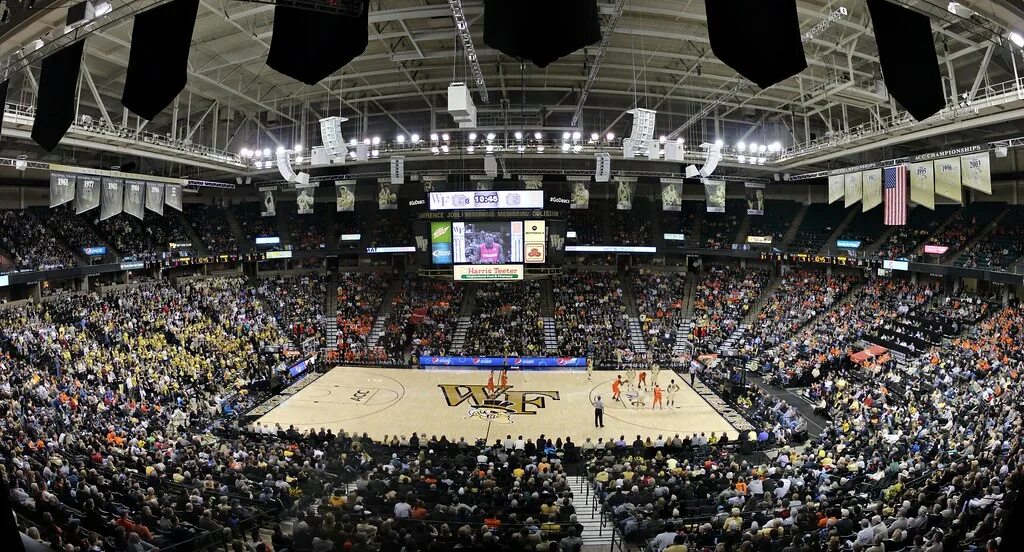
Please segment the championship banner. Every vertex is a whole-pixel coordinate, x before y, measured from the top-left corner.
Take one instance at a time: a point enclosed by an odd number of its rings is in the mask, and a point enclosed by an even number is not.
[[[706,199],[706,212],[724,213],[726,200],[726,186],[724,181],[710,180],[704,179],[703,182],[705,187]]]
[[[618,180],[617,183],[617,193],[616,210],[632,210],[633,197],[635,189],[635,182],[622,180]]]
[[[590,181],[576,181],[573,185],[570,201],[570,209],[574,210],[579,209],[589,209],[590,191]]]
[[[985,151],[980,153],[969,155],[960,156],[962,179],[963,186],[977,190],[987,194],[991,195],[991,174],[989,152]]]
[[[765,202],[764,191],[765,185],[761,183],[751,183],[747,182],[745,185],[745,195],[747,206],[747,215],[764,215],[764,200]]]
[[[844,197],[845,189],[845,180],[843,175],[830,175],[828,183],[828,203],[833,203]]]
[[[912,202],[932,210],[935,210],[934,191],[934,169],[932,160],[918,163],[912,163],[910,169],[910,186],[911,190],[910,199]]]
[[[524,236],[524,246],[525,250],[524,259],[526,264],[543,264],[546,260],[546,223],[542,220],[530,220],[525,221]]]
[[[662,186],[661,193],[663,207],[663,211],[672,211],[676,212],[681,211],[683,179],[661,179]]]
[[[845,207],[848,208],[861,200],[863,195],[862,182],[862,172],[855,172],[844,175],[844,183],[845,193],[844,197]]]
[[[878,169],[868,170],[863,172],[863,199],[862,204],[863,212],[866,212],[878,206],[882,203],[882,169]]]
[[[298,190],[298,194],[296,199],[297,207],[297,213],[301,215],[312,214],[314,210],[316,187],[306,187]]]
[[[277,186],[265,186],[259,188],[261,203],[261,216],[266,217],[276,216],[276,202],[274,193],[277,189]]]
[[[394,185],[403,184],[405,179],[404,176],[404,157],[400,156],[391,157],[390,166],[391,164],[390,179],[390,183]]]
[[[954,157],[934,161],[934,191],[936,195],[955,200],[959,203],[963,203],[961,187],[961,162],[959,158]]]
[[[123,180],[115,178],[103,178],[101,186],[101,209],[100,220],[105,220],[117,215],[123,211]]]
[[[146,182],[146,208],[162,216],[163,215],[164,197],[164,185],[157,182]]]
[[[179,211],[182,211],[182,189],[181,185],[167,184],[165,186],[165,205],[169,206]]]
[[[50,187],[50,207],[52,208],[72,201],[75,197],[76,176],[72,174],[59,172],[51,172]]]
[[[141,220],[144,220],[145,200],[145,190],[146,182],[137,180],[124,180],[124,200],[123,211]]]
[[[336,212],[350,212],[354,211],[356,201],[355,196],[355,180],[344,180],[340,181],[335,181],[336,191]]]
[[[82,176],[78,177],[77,181],[75,201],[75,206],[76,214],[80,214],[100,206],[100,190],[101,186],[99,177],[87,176]]]
[[[378,206],[380,210],[393,210],[397,209],[398,185],[393,185],[386,183],[379,183],[378,200]]]

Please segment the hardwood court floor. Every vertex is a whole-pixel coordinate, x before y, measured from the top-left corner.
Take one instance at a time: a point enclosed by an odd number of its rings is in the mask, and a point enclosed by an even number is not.
[[[725,432],[732,438],[737,437],[735,429],[676,375],[664,370],[658,377],[663,389],[672,377],[681,385],[673,409],[655,410],[651,408],[652,392],[638,394],[647,407],[611,401],[610,387],[615,372],[595,372],[590,383],[585,372],[509,372],[508,393],[499,394],[489,403],[486,388],[488,372],[337,367],[294,395],[258,420],[262,424],[294,425],[298,429],[323,428],[368,434],[377,439],[392,435],[447,435],[450,439],[464,437],[470,441],[484,436],[491,442],[508,434],[536,439],[542,433],[552,438],[570,436],[580,444],[588,437],[609,440],[624,434],[630,443],[637,434],[654,439],[660,434],[669,437],[675,434]],[[605,401],[604,428],[595,428],[591,399],[600,394]]]

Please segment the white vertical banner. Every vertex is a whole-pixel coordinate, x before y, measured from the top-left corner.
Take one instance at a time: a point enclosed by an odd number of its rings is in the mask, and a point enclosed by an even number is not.
[[[830,175],[828,182],[828,203],[833,203],[843,198],[845,189],[844,175]]]
[[[963,186],[977,190],[987,194],[991,195],[991,174],[989,153],[986,151],[975,154],[960,156],[962,179]]]
[[[882,168],[869,170],[863,172],[863,196],[862,207],[864,212],[868,211],[878,206],[882,203]]]
[[[595,156],[595,182],[609,182],[611,175],[611,156],[607,153],[597,153]]]
[[[391,184],[404,184],[404,157],[402,156],[391,157]]]
[[[915,203],[931,210],[935,209],[934,189],[935,185],[934,177],[935,177],[933,161],[929,160],[924,162],[910,164],[910,200]]]
[[[862,172],[854,172],[852,173],[847,173],[844,178],[845,182],[845,194],[844,199],[846,208],[850,207],[861,200],[863,192],[862,187]]]
[[[954,157],[934,161],[934,190],[936,195],[957,201],[959,203],[963,203],[961,187],[961,159]]]

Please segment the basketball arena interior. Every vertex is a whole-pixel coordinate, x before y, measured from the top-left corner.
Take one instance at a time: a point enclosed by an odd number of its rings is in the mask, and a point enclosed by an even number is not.
[[[1024,390],[1024,4],[1012,0],[0,0],[0,550],[6,551],[121,552],[1011,552],[1024,551]]]

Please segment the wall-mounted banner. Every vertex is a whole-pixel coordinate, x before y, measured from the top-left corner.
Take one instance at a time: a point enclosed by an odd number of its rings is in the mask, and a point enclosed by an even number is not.
[[[390,184],[403,184],[405,180],[404,167],[404,157],[400,156],[391,157],[390,166],[391,164],[391,169]]]
[[[315,194],[316,188],[302,188],[298,190],[298,194],[296,199],[297,205],[297,213],[301,215],[308,214],[312,214],[314,210],[315,200]]]
[[[703,179],[706,197],[706,212],[724,213],[726,200],[726,186],[725,181]]]
[[[862,172],[844,174],[844,197],[845,207],[848,208],[861,200],[863,195],[862,182]]]
[[[767,236],[747,236],[747,243],[754,244],[772,244],[773,236],[769,235]]]
[[[492,369],[496,366],[507,366],[516,369],[527,369],[548,368],[562,370],[569,368],[582,368],[587,366],[586,357],[465,357],[443,356],[420,356],[418,365],[423,367],[434,366],[440,366],[447,370],[462,367],[470,369]]]
[[[935,210],[934,189],[935,184],[934,180],[935,176],[933,162],[931,161],[924,161],[917,163],[912,163],[910,167],[910,186],[911,190],[910,199],[912,202],[932,210]]]
[[[386,183],[379,183],[377,199],[378,207],[381,210],[393,210],[397,209],[398,185],[393,185]]]
[[[265,186],[259,188],[259,190],[261,201],[261,216],[266,217],[271,217],[276,216],[276,201],[274,193],[277,189],[277,186]]]
[[[953,157],[934,161],[934,191],[936,195],[955,200],[959,203],[963,203],[961,187],[961,163],[960,158]]]
[[[355,191],[355,180],[342,180],[335,181],[336,193],[336,212],[353,212],[355,207],[356,200]]]
[[[590,193],[590,182],[581,180],[573,183],[572,191],[570,199],[570,209],[574,210],[579,209],[589,209]]]
[[[164,199],[164,186],[162,183],[154,182],[146,182],[146,208],[162,216],[163,215]]]
[[[763,215],[765,199],[764,194],[765,185],[762,183],[755,183],[745,182],[745,195],[747,206],[747,215]]]
[[[965,155],[960,158],[962,170],[962,182],[964,186],[980,191],[987,194],[991,195],[991,174],[989,153],[985,151],[980,153],[969,155]]]
[[[72,201],[75,197],[76,176],[72,174],[60,172],[51,172],[50,185],[50,207],[52,208]]]
[[[435,222],[430,222],[432,264],[437,265],[449,265],[453,264],[452,224],[449,222]]]
[[[101,181],[101,211],[100,220],[105,220],[119,214],[123,211],[123,180],[116,178],[103,178]]]
[[[145,182],[137,180],[124,180],[124,212],[133,216],[141,220],[144,219],[145,203]]]
[[[845,182],[844,175],[830,175],[828,182],[828,202],[831,204],[843,198],[845,190]]]
[[[878,206],[882,203],[882,168],[863,171],[863,199],[862,203],[864,213]]]
[[[80,214],[100,206],[100,188],[101,190],[100,178],[86,175],[82,175],[77,178],[75,205],[76,214]]]
[[[975,145],[956,148],[930,153],[912,156],[908,159],[911,163],[915,163],[923,161],[932,160],[946,157],[950,157],[977,153],[988,150],[988,144],[983,145]]]
[[[672,211],[676,212],[681,211],[683,179],[676,179],[662,178],[661,183],[662,187],[661,191],[661,195],[663,207],[663,211]]]
[[[169,206],[179,211],[183,210],[182,201],[182,185],[166,184],[165,187],[165,205]]]
[[[520,175],[520,178],[523,182],[523,188],[526,190],[542,190],[543,186],[543,180],[542,176],[538,175]]]
[[[546,262],[546,228],[545,221],[541,220],[526,220],[524,226],[524,261],[528,264],[541,264]]]
[[[632,210],[633,198],[635,187],[635,181],[619,180],[617,181],[616,210]]]

